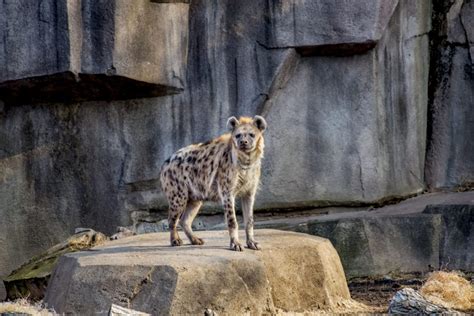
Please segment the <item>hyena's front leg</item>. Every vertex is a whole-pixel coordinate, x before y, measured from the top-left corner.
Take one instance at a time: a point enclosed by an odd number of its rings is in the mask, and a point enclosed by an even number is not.
[[[243,248],[239,241],[238,232],[238,224],[235,212],[234,203],[235,205],[235,197],[231,194],[225,194],[222,198],[225,214],[227,221],[228,228],[230,237],[230,249],[237,251],[243,251]]]
[[[242,205],[242,209],[245,227],[246,235],[246,241],[248,248],[255,250],[259,250],[260,249],[257,242],[255,241],[253,228],[254,224],[253,212],[253,208],[255,197],[255,193],[250,193],[250,194],[243,196],[241,200]]]

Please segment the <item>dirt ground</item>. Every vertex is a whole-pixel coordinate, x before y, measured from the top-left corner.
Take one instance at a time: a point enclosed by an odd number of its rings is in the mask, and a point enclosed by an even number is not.
[[[400,289],[408,287],[419,290],[426,280],[428,274],[408,274],[393,276],[388,276],[377,278],[361,278],[351,279],[348,283],[352,299],[358,302],[367,305],[372,312],[364,313],[365,315],[383,313],[387,312],[390,301],[394,294]],[[32,313],[36,315],[55,315],[49,311],[42,309],[41,302],[30,302],[23,300],[12,303],[0,303],[0,313],[10,311],[8,304],[14,304],[15,310],[19,310],[24,311],[25,308],[42,311],[42,313]],[[474,285],[474,273],[468,273],[463,276]],[[327,315],[332,313],[304,313],[301,315]],[[463,313],[474,314],[474,309]],[[288,313],[280,313],[276,315],[288,315]]]
[[[387,311],[390,301],[390,300],[397,291],[405,287],[410,287],[418,290],[422,285],[424,279],[422,275],[406,275],[406,276],[395,278],[388,277],[376,279],[368,278],[362,278],[354,279],[349,282],[349,287],[352,298],[371,307],[376,308],[376,310],[382,312]]]

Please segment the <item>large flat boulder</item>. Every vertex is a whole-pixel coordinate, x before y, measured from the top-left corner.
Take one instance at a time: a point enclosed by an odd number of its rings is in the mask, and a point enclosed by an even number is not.
[[[3,39],[0,43],[0,98],[9,103],[42,102],[65,102],[106,99],[111,100],[158,96],[176,93],[182,91],[187,42],[188,4],[178,3],[165,4],[153,3],[147,0],[128,1],[124,0],[103,1],[85,0],[81,1],[59,0],[45,0],[40,2],[24,0],[8,0],[0,3],[0,35]]]
[[[1,288],[5,285],[6,293],[6,298],[11,301],[17,299],[28,298],[34,300],[41,300],[44,296],[49,279],[54,268],[61,255],[76,251],[85,250],[102,243],[108,239],[104,234],[90,229],[83,229],[72,236],[65,241],[52,247],[40,255],[35,257],[14,271],[2,280],[0,287],[0,302],[2,299]]]
[[[326,237],[330,239],[340,254],[348,278],[390,274],[398,271],[403,273],[416,272],[427,272],[432,267],[439,267],[439,247],[442,222],[440,216],[432,216],[424,214],[413,214],[409,215],[343,219],[331,221],[324,221],[314,220],[294,228],[293,230]]]
[[[331,308],[351,299],[339,257],[329,240],[304,234],[271,230],[259,230],[256,234],[264,250],[256,252],[246,249],[243,253],[228,250],[228,235],[226,231],[203,232],[198,233],[207,243],[203,246],[170,247],[168,233],[146,234],[123,239],[89,251],[65,255],[60,260],[51,278],[45,299],[46,304],[60,313],[89,315],[94,314],[106,314],[112,303],[155,315],[203,314],[207,308],[219,314],[239,314],[247,312],[260,314],[280,309],[286,311],[300,311]]]
[[[347,278],[362,277],[370,277],[402,273],[427,272],[432,269],[444,268],[452,270],[474,271],[474,192],[469,192],[424,194],[393,205],[362,211],[356,209],[328,214],[274,219],[257,221],[256,226],[262,228],[274,228],[306,233],[327,238],[331,241],[340,256]]]

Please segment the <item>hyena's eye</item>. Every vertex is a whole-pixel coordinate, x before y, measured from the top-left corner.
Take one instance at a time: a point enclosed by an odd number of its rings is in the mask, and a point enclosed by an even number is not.
[[[256,137],[255,136],[255,134],[251,133],[249,133],[249,136],[252,138]]]
[[[236,134],[236,138],[239,139],[240,139],[242,135],[240,134]]]

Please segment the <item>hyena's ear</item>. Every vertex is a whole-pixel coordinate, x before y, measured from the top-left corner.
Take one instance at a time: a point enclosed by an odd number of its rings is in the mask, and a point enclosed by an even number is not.
[[[267,124],[265,120],[262,116],[256,115],[254,118],[253,122],[256,127],[262,132],[266,130],[267,126]]]
[[[231,117],[227,120],[227,128],[231,131],[232,131],[240,124],[237,118],[233,116]]]

